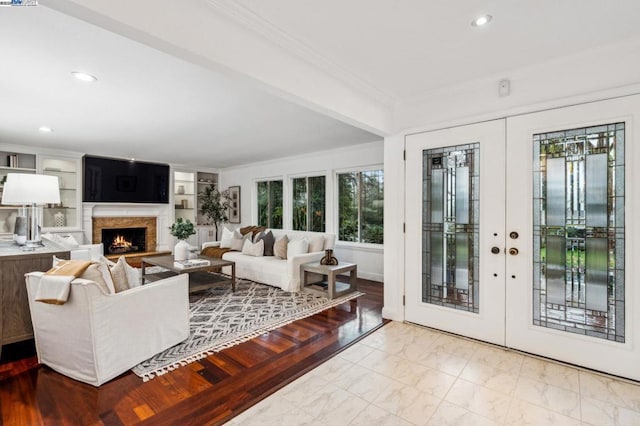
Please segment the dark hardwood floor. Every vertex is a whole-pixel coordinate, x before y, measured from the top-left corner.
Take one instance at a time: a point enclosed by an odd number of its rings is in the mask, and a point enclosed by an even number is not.
[[[367,294],[310,317],[300,320],[244,343],[225,350],[146,382],[129,372],[97,388],[70,379],[38,364],[34,355],[33,342],[28,342],[3,348],[3,359],[0,364],[0,422],[4,425],[126,425],[134,424],[173,425],[222,424],[347,347],[384,324],[381,314],[383,300],[381,283],[359,279],[359,289]]]

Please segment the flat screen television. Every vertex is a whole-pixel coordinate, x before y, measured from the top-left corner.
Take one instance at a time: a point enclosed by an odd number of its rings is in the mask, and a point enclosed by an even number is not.
[[[170,172],[169,165],[164,164],[124,160],[84,155],[83,160],[83,202],[90,202],[164,203],[169,203],[169,180]]]

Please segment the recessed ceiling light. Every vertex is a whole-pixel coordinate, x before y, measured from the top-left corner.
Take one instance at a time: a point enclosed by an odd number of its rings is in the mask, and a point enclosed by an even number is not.
[[[77,79],[84,82],[93,82],[97,81],[97,77],[93,75],[83,72],[78,71],[74,71],[70,73]]]
[[[483,26],[487,24],[492,20],[492,16],[487,14],[488,15],[483,15],[476,18],[472,21],[471,25],[475,27],[479,27]]]
[[[49,127],[45,126],[41,126],[39,129],[40,132],[45,133],[49,133],[53,132],[53,129]]]

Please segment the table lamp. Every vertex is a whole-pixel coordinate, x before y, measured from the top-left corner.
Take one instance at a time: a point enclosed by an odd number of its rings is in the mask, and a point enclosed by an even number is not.
[[[3,192],[1,204],[10,205],[28,206],[31,208],[27,209],[27,238],[23,250],[31,250],[43,246],[40,234],[40,210],[39,206],[46,204],[56,204],[60,203],[60,197],[59,182],[57,176],[30,174],[8,173]]]

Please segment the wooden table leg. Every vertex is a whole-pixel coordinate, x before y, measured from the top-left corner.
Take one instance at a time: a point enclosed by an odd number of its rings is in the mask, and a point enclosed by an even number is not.
[[[236,267],[235,262],[231,265],[232,267],[232,291],[235,292],[236,290],[236,273],[235,269]]]
[[[145,263],[143,259],[141,262],[141,285],[144,285],[145,281]]]

